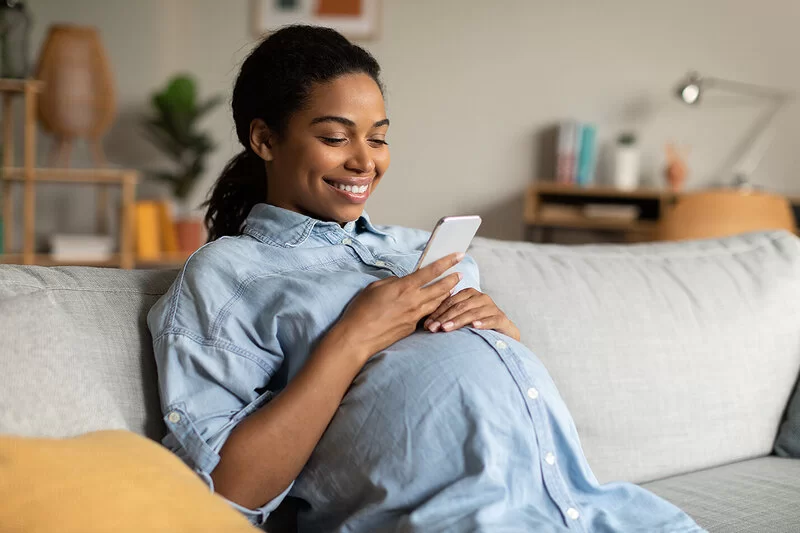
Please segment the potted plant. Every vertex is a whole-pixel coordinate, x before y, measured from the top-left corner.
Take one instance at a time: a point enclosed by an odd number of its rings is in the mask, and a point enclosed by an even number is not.
[[[207,156],[214,150],[215,146],[209,134],[198,130],[198,121],[221,102],[220,96],[213,96],[202,103],[198,101],[196,82],[190,75],[180,74],[171,78],[164,88],[150,96],[153,115],[144,121],[145,130],[152,143],[168,157],[172,160],[172,169],[148,173],[149,177],[168,184],[175,200],[175,223],[180,249],[186,252],[193,251],[202,244],[204,239],[202,217],[193,211],[187,204],[187,198],[205,170]]]
[[[630,132],[625,132],[618,136],[615,150],[613,182],[614,186],[623,190],[629,190],[636,189],[639,183],[639,167],[640,160],[638,147],[636,143],[636,135]]]

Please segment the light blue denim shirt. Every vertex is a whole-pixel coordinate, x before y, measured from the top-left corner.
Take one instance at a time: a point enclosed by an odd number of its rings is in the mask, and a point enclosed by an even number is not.
[[[256,510],[229,503],[258,525],[287,495],[302,500],[298,527],[301,532],[463,532],[486,531],[688,532],[703,531],[683,511],[636,485],[624,483],[599,484],[585,459],[573,421],[545,367],[524,345],[498,332],[464,328],[456,331],[432,333],[420,330],[373,356],[358,374],[303,471],[285,492]],[[430,233],[393,226],[373,226],[366,214],[343,227],[262,203],[251,210],[240,237],[224,237],[202,247],[187,262],[170,290],[157,302],[148,315],[158,369],[162,407],[168,432],[163,442],[214,489],[210,474],[219,462],[219,451],[235,426],[277,394],[301,369],[314,345],[340,317],[348,302],[371,282],[390,276],[410,274]],[[465,275],[455,290],[479,286],[478,267],[468,255],[456,268]]]

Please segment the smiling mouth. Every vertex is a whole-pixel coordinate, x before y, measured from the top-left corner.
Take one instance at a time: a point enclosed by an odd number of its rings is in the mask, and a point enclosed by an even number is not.
[[[362,181],[360,185],[358,183],[350,184],[325,180],[324,180],[327,185],[337,193],[348,200],[355,203],[362,203],[366,200],[370,193],[370,188],[372,183],[372,179],[366,183]]]

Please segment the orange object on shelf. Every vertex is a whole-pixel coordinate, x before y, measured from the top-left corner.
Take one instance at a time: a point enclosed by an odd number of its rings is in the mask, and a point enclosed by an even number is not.
[[[135,248],[137,260],[143,260],[154,261],[159,259],[161,255],[159,212],[158,202],[153,201],[140,201],[135,204]]]
[[[162,253],[173,254],[180,251],[178,236],[170,203],[166,201],[158,201],[157,204],[160,239],[160,248]]]
[[[182,252],[186,254],[190,254],[196,250],[204,244],[206,237],[205,229],[201,218],[186,218],[175,222],[179,245]]]

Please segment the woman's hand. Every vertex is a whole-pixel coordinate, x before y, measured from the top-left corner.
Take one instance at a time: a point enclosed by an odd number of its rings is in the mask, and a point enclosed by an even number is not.
[[[445,299],[424,323],[424,327],[432,332],[442,330],[447,332],[469,325],[477,329],[491,329],[504,334],[518,341],[520,340],[520,331],[496,305],[489,296],[480,292],[473,288],[467,288]]]
[[[460,273],[453,273],[427,287],[422,287],[464,259],[462,254],[451,254],[403,278],[391,277],[371,283],[351,301],[335,327],[338,332],[344,334],[355,349],[357,354],[364,362],[371,356],[414,332],[420,320],[435,310],[446,299],[462,277]]]

